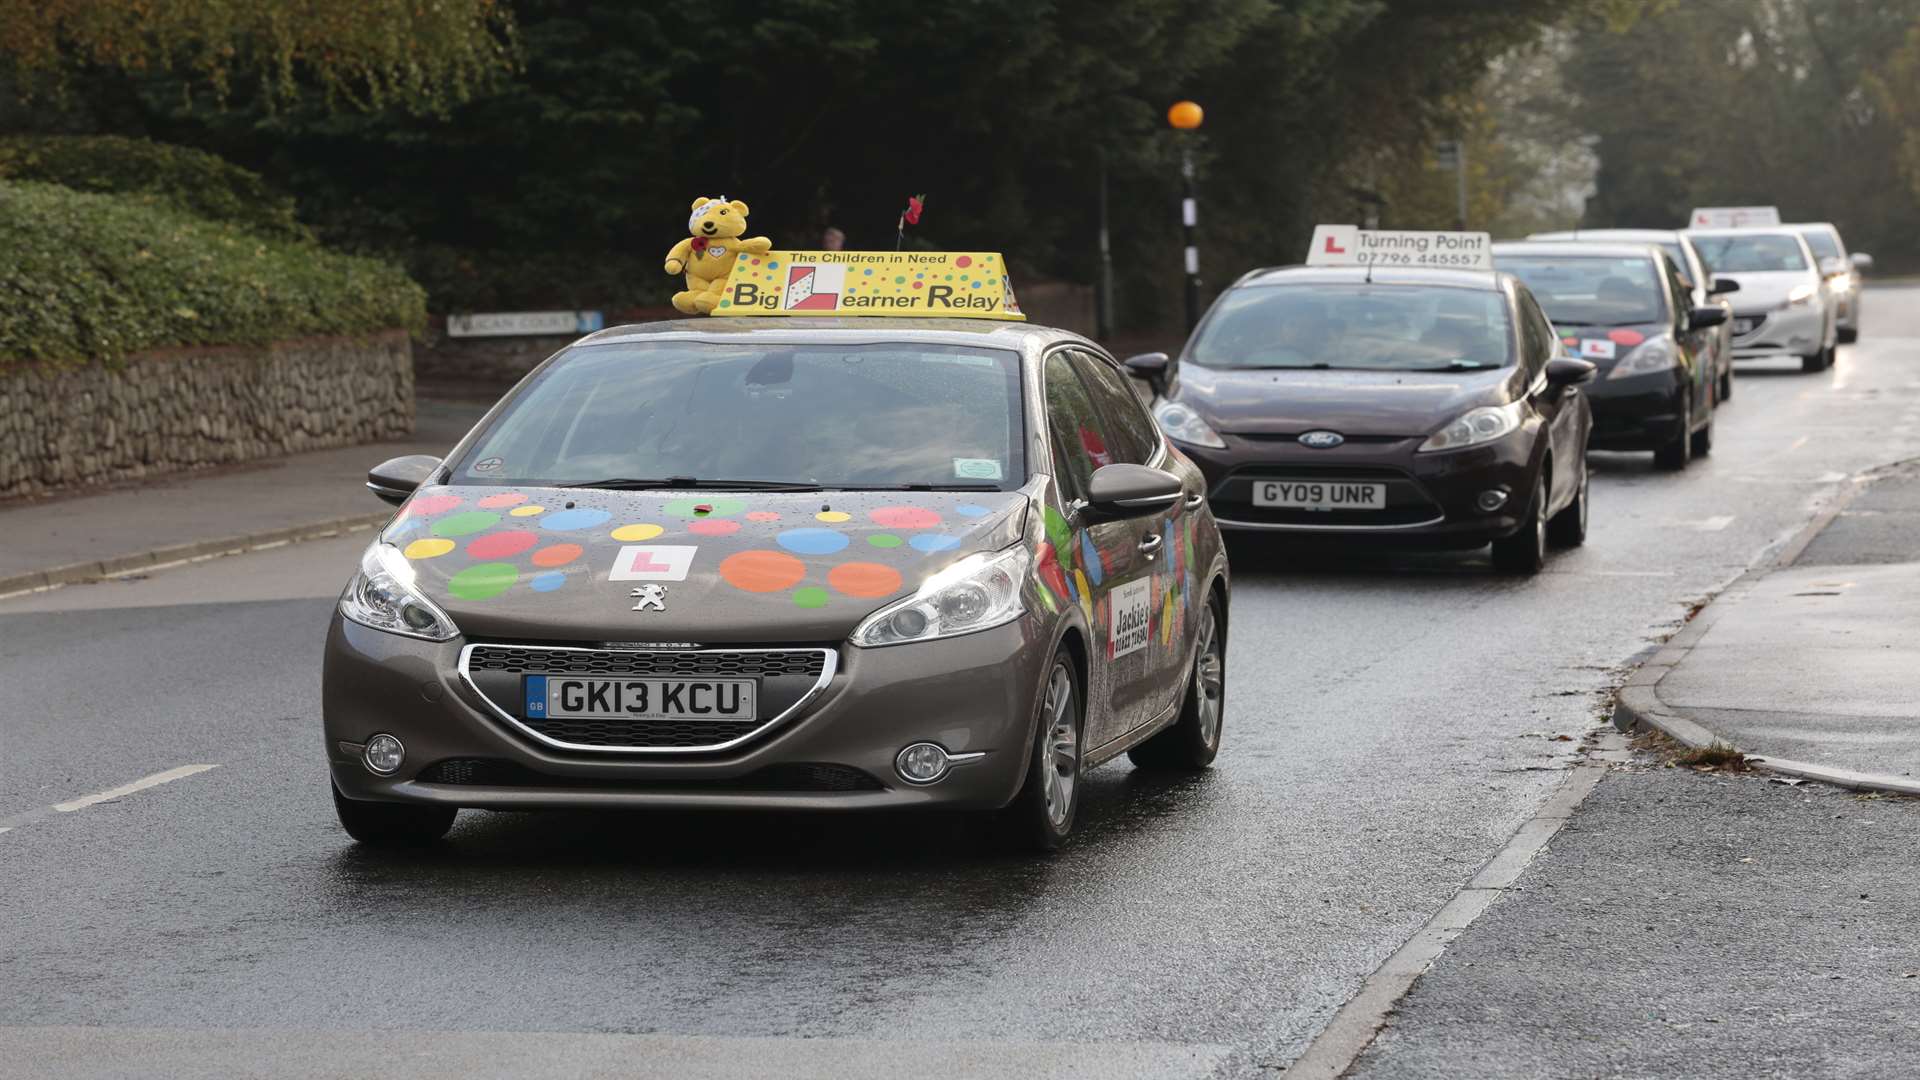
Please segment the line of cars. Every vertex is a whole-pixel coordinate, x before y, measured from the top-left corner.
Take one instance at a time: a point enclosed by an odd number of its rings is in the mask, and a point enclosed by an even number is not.
[[[1222,528],[1464,548],[1489,545],[1498,569],[1534,574],[1552,546],[1584,543],[1590,512],[1589,446],[1649,450],[1675,468],[1711,448],[1713,408],[1731,395],[1731,359],[1840,334],[1837,278],[1774,281],[1818,265],[1799,233],[1710,231],[1493,243],[1484,234],[1382,233],[1322,226],[1306,265],[1250,272],[1219,297],[1177,358],[1154,352],[1121,363],[1085,337],[1039,326],[926,317],[712,318],[606,329],[562,349],[506,396],[445,458],[395,458],[368,473],[368,488],[399,510],[366,551],[332,614],[322,675],[324,741],[337,817],[356,840],[385,846],[433,842],[465,807],[511,810],[563,807],[815,810],[938,808],[988,811],[1022,846],[1055,849],[1073,832],[1085,770],[1124,754],[1142,769],[1205,769],[1222,742],[1231,586]],[[1728,296],[1768,297],[1766,312],[1745,314]],[[1020,319],[1006,286],[1000,308],[979,318]]]

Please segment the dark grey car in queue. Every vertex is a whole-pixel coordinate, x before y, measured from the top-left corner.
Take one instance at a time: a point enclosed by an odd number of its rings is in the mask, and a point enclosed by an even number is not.
[[[409,456],[374,468],[368,486],[401,509],[366,552],[330,621],[322,680],[325,753],[341,824],[362,843],[411,845],[439,838],[460,809],[625,808],[838,811],[930,808],[995,812],[1021,845],[1058,847],[1073,829],[1085,770],[1124,753],[1143,769],[1204,769],[1222,739],[1228,606],[1227,562],[1198,469],[1162,437],[1123,369],[1094,343],[1065,331],[1004,321],[855,318],[700,319],[607,329],[566,347],[513,389],[444,460]]]
[[[1250,272],[1220,296],[1174,360],[1159,352],[1131,358],[1127,366],[1156,387],[1155,419],[1206,475],[1210,500],[1223,530],[1457,549],[1489,545],[1497,568],[1521,574],[1539,571],[1550,546],[1584,543],[1589,505],[1586,449],[1592,419],[1582,387],[1594,367],[1562,354],[1552,326],[1524,287],[1509,275],[1470,271],[1293,267]]]
[[[1719,380],[1712,361],[1714,340],[1729,317],[1720,305],[1694,307],[1692,291],[1671,259],[1658,247],[1650,244],[1529,241],[1494,244],[1495,264],[1523,280],[1562,334],[1564,345],[1600,368],[1589,390],[1594,416],[1593,449],[1653,452],[1660,467],[1679,470],[1712,450],[1713,414],[1719,402]]]

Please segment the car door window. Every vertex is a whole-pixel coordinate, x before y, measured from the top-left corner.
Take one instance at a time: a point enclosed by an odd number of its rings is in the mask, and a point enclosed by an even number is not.
[[[1083,497],[1093,472],[1114,460],[1105,426],[1085,386],[1075,372],[1065,351],[1056,351],[1048,357],[1044,369],[1044,380],[1056,478],[1066,493]]]
[[[1064,350],[1103,419],[1112,462],[1147,464],[1159,449],[1159,431],[1134,394],[1127,378],[1111,365],[1081,350]]]
[[[1521,340],[1522,364],[1530,374],[1540,372],[1546,362],[1560,351],[1552,326],[1530,293],[1522,287],[1516,289]]]

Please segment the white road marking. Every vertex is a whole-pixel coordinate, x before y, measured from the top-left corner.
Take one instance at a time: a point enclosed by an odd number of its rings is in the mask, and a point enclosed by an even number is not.
[[[194,764],[181,766],[148,776],[112,789],[54,805],[53,810],[64,813],[76,811],[216,768],[218,764]]]
[[[1697,521],[1680,523],[1685,527],[1704,532],[1722,531],[1737,518],[1733,515],[1716,515]]]
[[[1797,439],[1787,448],[1787,452],[1791,452],[1799,449],[1810,441],[1810,436],[1802,436]]]

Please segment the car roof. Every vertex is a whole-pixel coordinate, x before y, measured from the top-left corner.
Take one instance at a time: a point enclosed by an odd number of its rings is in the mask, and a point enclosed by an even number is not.
[[[576,347],[668,341],[724,342],[750,340],[772,344],[910,342],[1004,348],[1022,352],[1061,340],[1094,344],[1080,335],[1053,327],[1010,320],[871,316],[837,317],[705,317],[619,325],[599,331],[571,343]]]
[[[1561,255],[1575,257],[1664,257],[1664,253],[1650,243],[1616,241],[1606,242],[1537,240],[1499,242],[1493,245],[1494,255]]]
[[[1527,237],[1527,242],[1555,241],[1577,241],[1582,243],[1608,241],[1634,241],[1657,242],[1670,241],[1684,237],[1683,231],[1678,229],[1624,228],[1600,228],[1542,232],[1531,234]]]
[[[1812,230],[1816,229],[1828,231],[1838,235],[1838,228],[1830,222],[1811,222],[1807,223],[1784,223],[1781,228],[1796,230]]]
[[[1770,235],[1800,239],[1800,234],[1794,226],[1785,225],[1759,226],[1732,228],[1690,228],[1684,231],[1696,236],[1728,237]]]
[[[1283,266],[1258,269],[1243,275],[1233,287],[1296,284],[1369,283],[1379,285],[1424,285],[1470,289],[1481,291],[1503,291],[1503,282],[1509,275],[1484,271],[1417,268],[1374,268],[1370,275],[1364,267],[1348,267]]]

